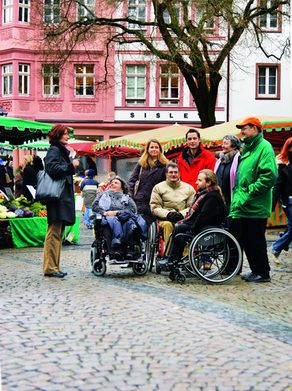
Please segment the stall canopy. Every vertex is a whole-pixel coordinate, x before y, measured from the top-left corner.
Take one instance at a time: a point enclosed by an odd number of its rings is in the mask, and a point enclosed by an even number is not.
[[[186,133],[190,127],[178,124],[175,124],[170,126],[158,128],[151,130],[145,131],[124,136],[101,142],[95,145],[94,149],[98,155],[105,154],[113,155],[115,149],[119,148],[119,150],[127,152],[125,148],[132,149],[139,149],[145,145],[150,139],[155,139],[159,140],[162,145],[167,144],[170,140],[175,139],[184,139]],[[131,153],[130,149],[128,152]]]
[[[32,141],[41,140],[47,137],[48,132],[50,131],[53,126],[52,124],[44,123],[33,121],[29,121],[21,119],[15,118],[4,117],[0,117],[0,144],[6,141],[13,145],[22,145],[26,141]],[[71,127],[70,131],[73,135],[73,130]]]
[[[281,148],[286,139],[292,136],[292,117],[262,116],[256,116],[261,120],[265,139],[271,142],[274,148]],[[207,128],[203,129],[199,129],[202,141],[205,146],[212,147],[218,146],[225,135],[230,134],[240,136],[241,134],[240,130],[236,128],[236,124],[240,123],[245,118],[239,118],[241,119],[234,120]],[[185,139],[179,137],[171,139],[164,147],[164,151],[167,151],[173,148],[176,148],[185,143]]]

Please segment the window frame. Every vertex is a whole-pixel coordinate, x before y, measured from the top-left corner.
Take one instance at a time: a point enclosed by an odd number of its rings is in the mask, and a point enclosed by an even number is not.
[[[94,64],[74,64],[74,98],[94,98],[95,96],[95,68]],[[78,94],[76,93],[77,89],[77,78],[81,78],[83,79],[82,86],[83,90],[83,94]],[[88,88],[86,82],[88,77],[93,79],[92,88],[92,94],[90,94],[90,95],[86,93],[87,89]],[[86,67],[93,67],[93,72],[91,73],[86,73]],[[83,72],[81,73],[77,73],[76,71],[77,67],[83,67]],[[85,72],[84,74],[84,70],[85,68]]]
[[[148,91],[147,87],[148,73],[148,64],[144,62],[141,62],[133,63],[128,62],[124,64],[125,85],[124,92],[124,97],[123,101],[126,107],[144,107],[148,105]],[[145,72],[143,76],[145,81],[144,84],[144,98],[140,98],[137,96],[130,98],[127,97],[128,89],[128,76],[134,77],[137,81],[137,79],[142,73],[140,74],[136,72],[131,74],[130,75],[127,71],[127,67],[130,67],[128,66],[137,67],[143,67],[145,68]],[[135,83],[135,90],[137,93],[138,86],[136,80]],[[140,99],[141,103],[138,102]],[[132,101],[136,101],[136,103],[134,102]]]
[[[257,63],[256,66],[256,99],[259,100],[280,100],[281,93],[280,89],[281,83],[281,64],[261,63]],[[259,93],[260,79],[260,68],[272,68],[276,69],[276,81],[275,85],[276,89],[276,93],[274,94],[261,94]],[[266,71],[265,77],[265,81],[269,81],[269,79],[270,75],[269,74],[268,76]],[[270,86],[269,82],[265,84],[265,90],[267,90]]]
[[[43,5],[43,20],[44,24],[48,25],[49,24],[55,24],[60,23],[61,19],[61,5],[60,0],[44,0]],[[50,20],[46,21],[46,10],[47,12],[47,16],[51,17],[50,18]],[[45,4],[46,1],[50,2],[48,3],[50,4]],[[55,6],[55,2],[58,2],[57,6],[56,4]]]
[[[28,24],[30,23],[30,0],[18,0],[18,22]]]
[[[168,96],[167,98],[162,98],[161,95],[161,89],[162,87],[161,82],[162,78],[161,77],[162,73],[161,72],[161,68],[162,66],[166,66],[171,67],[176,65],[174,64],[162,63],[158,63],[157,66],[158,78],[157,76],[158,84],[158,92],[157,96],[158,106],[161,107],[177,107],[181,106],[181,100],[183,95],[182,90],[183,86],[183,82],[179,68],[177,66],[178,73],[172,75],[178,75],[178,82],[177,86],[178,92],[178,98],[172,98],[169,94],[170,93],[171,95],[171,89],[173,88],[171,84],[171,78],[168,77]],[[167,75],[170,75],[169,71],[168,71]],[[177,103],[172,103],[171,101],[175,102]]]
[[[55,64],[42,64],[42,96],[45,97],[60,97],[60,66]],[[45,84],[45,77],[49,78],[49,84]],[[49,67],[50,68],[48,73],[45,73],[45,67]],[[54,78],[58,78],[58,84],[54,84]],[[45,92],[45,86],[49,87],[49,93]],[[58,89],[58,93],[54,93],[54,89],[55,89],[57,85]],[[55,72],[53,68],[55,67],[59,68],[58,69],[58,72]]]
[[[30,64],[26,63],[19,63],[18,66],[18,95],[21,96],[28,96],[30,93],[30,68],[31,70]],[[20,67],[28,67],[27,70],[28,71],[22,70],[21,72]],[[25,87],[26,84],[26,89]]]
[[[90,11],[87,10],[93,9],[92,10],[94,17],[95,15],[95,0],[80,0],[84,3],[82,5],[81,2],[77,4],[76,15],[76,20],[78,21],[83,20],[89,20],[91,19],[90,15]],[[88,4],[89,2],[93,2],[93,4]],[[84,15],[81,15],[81,12],[84,12]],[[86,9],[84,6],[84,5],[87,7]]]
[[[134,6],[130,7],[133,9],[138,10],[138,16],[135,16],[135,19],[145,22],[147,19],[147,1],[145,0],[131,0],[135,2]],[[134,30],[138,30],[147,31],[147,26],[142,26],[135,24],[128,23],[128,28]],[[145,14],[144,18],[139,18],[139,10],[143,8],[144,7]],[[130,4],[129,5],[130,0],[128,0],[127,3],[127,17],[131,17],[132,15],[129,14]],[[144,1],[144,5],[140,5],[139,3],[140,1]]]
[[[1,90],[2,96],[8,97],[6,96],[12,96],[13,94],[13,64],[11,63],[7,63],[9,64],[4,64],[1,66],[2,78],[2,92]],[[7,86],[8,84],[8,93],[5,93],[4,89],[6,84],[5,81],[6,80],[8,81]],[[5,72],[5,67],[9,67],[11,69],[7,72]]]
[[[279,5],[276,21],[277,19],[277,26],[275,27],[271,27],[271,22],[272,14],[267,14],[262,16],[262,17],[266,17],[266,24],[265,26],[261,26],[261,20],[262,20],[261,16],[258,17],[258,21],[257,21],[259,28],[263,31],[271,33],[281,33],[282,31],[282,20],[281,13],[278,12],[281,11],[282,7],[280,6]],[[262,1],[265,1],[270,4],[269,5],[269,7],[272,0],[258,0],[258,7],[260,7]]]
[[[8,24],[13,23],[13,13],[14,9],[13,4],[13,0],[2,0],[2,23],[4,24]],[[7,19],[7,14],[9,17],[8,21]],[[6,1],[6,5],[5,3]]]

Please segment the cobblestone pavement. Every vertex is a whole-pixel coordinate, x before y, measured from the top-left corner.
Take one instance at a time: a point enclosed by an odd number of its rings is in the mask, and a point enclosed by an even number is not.
[[[42,248],[0,250],[0,292],[1,324],[0,347],[2,374],[2,390],[55,390],[122,390],[158,390],[169,391],[199,390],[238,391],[243,390],[266,391],[291,390],[291,273],[292,266],[291,251],[282,255],[281,264],[273,263],[271,255],[272,284],[246,284],[238,277],[221,286],[206,284],[194,278],[188,278],[186,284],[182,286],[172,282],[166,276],[149,273],[143,277],[134,277],[130,269],[110,268],[105,277],[97,278],[91,274],[88,267],[89,249],[91,239],[89,231],[83,231],[80,246],[63,246],[62,265],[69,275],[63,280],[43,278],[41,271]],[[273,235],[267,239],[273,240]]]

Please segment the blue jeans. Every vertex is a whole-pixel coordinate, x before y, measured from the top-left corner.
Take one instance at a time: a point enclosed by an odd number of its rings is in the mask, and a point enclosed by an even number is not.
[[[288,220],[287,227],[286,231],[285,232],[277,241],[273,243],[272,248],[275,252],[281,253],[282,250],[288,247],[292,240],[292,202],[288,204],[286,208],[283,208]]]
[[[92,209],[87,207],[85,207],[84,216],[84,225],[87,226],[92,227],[93,224],[91,220],[90,222],[90,219],[89,219],[92,214]]]

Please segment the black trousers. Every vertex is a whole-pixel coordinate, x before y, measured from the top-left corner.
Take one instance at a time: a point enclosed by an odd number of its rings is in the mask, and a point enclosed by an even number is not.
[[[246,255],[251,271],[255,274],[257,274],[265,278],[269,277],[269,273],[270,269],[268,257],[267,252],[267,246],[265,234],[266,228],[267,219],[263,218],[240,218],[238,219],[232,219],[230,222],[230,231],[235,237],[244,251]]]
[[[168,259],[172,262],[176,260],[180,260],[182,257],[185,245],[186,245],[186,237],[181,235],[177,236],[178,234],[182,233],[186,234],[190,234],[193,236],[192,234],[190,225],[186,224],[178,224],[180,225],[175,225],[175,228],[173,232],[172,241],[171,245]]]

